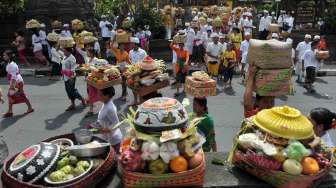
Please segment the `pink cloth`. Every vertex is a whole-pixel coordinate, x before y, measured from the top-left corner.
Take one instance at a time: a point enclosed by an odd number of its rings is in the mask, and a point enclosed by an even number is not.
[[[62,69],[61,74],[68,77],[71,77],[75,74],[70,70],[63,70]]]
[[[25,49],[24,48],[22,49],[17,48],[19,49],[17,49],[18,55],[18,56],[20,64],[26,64],[27,62],[25,55]]]
[[[99,101],[98,91],[99,90],[90,85],[87,85],[88,101],[89,104],[94,104],[94,103]]]
[[[143,39],[140,39],[141,48],[144,49],[146,48],[146,40],[147,42],[146,38],[141,38]]]
[[[17,82],[15,86],[15,91],[14,91],[10,89],[8,91],[8,96],[7,94],[10,103],[15,104],[26,103],[28,100],[23,89],[24,83],[22,82]],[[7,78],[10,82],[11,78],[11,75],[9,74],[7,74]]]

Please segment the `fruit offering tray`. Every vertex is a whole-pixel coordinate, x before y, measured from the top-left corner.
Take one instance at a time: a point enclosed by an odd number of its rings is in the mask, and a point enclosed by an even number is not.
[[[66,142],[71,144],[76,143],[75,134],[66,134],[50,138],[41,142],[40,144],[34,145],[28,148],[22,152],[8,159],[4,164],[3,171],[1,177],[3,184],[6,188],[42,188],[49,187],[72,188],[91,188],[95,186],[102,180],[107,176],[110,171],[116,164],[115,160],[116,154],[112,146],[108,146],[107,152],[93,158],[82,158],[72,159],[76,157],[70,155],[62,158],[63,153],[59,153],[59,157],[57,156],[58,161],[56,161],[57,166],[56,165],[48,170],[48,173],[44,173],[43,177],[32,183],[29,181],[22,181],[13,176],[12,166],[17,164],[22,166],[23,165],[34,161],[38,162],[36,166],[29,166],[26,170],[32,174],[38,171],[38,165],[42,165],[43,157],[48,157],[46,152],[41,155],[42,159],[38,158],[36,161],[32,156],[31,160],[27,160],[22,162],[18,161],[21,155],[24,159],[25,154],[29,154],[30,151],[35,151],[30,148],[36,148],[40,147],[42,152],[43,147],[47,148],[51,146],[56,146],[57,142],[62,140]],[[71,166],[67,165],[59,170],[58,168],[61,163],[69,160],[63,160],[68,157],[71,164],[73,160],[76,167],[70,171],[74,172],[79,169],[81,175],[74,177],[70,172],[70,180],[66,181],[62,181],[59,183],[53,180],[59,175],[58,171],[62,171]],[[97,141],[100,143],[105,143],[106,141],[94,136],[93,140]],[[84,167],[79,167],[79,163]],[[35,156],[39,156],[38,152]],[[62,149],[62,146],[57,147]]]
[[[312,123],[296,109],[285,106],[283,107],[275,107],[271,109],[263,110],[251,118],[244,120],[242,127],[234,140],[233,148],[228,159],[232,164],[261,179],[276,187],[285,188],[293,187],[298,188],[306,188],[312,186],[315,182],[328,174],[332,167],[334,162],[333,155],[333,150],[325,146],[319,137],[314,136]]]

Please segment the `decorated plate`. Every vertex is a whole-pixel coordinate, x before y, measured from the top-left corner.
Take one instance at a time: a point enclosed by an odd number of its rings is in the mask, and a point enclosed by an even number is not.
[[[155,98],[148,100],[141,105],[139,107],[136,113],[134,122],[136,126],[136,128],[147,131],[158,131],[171,130],[177,128],[181,128],[185,126],[188,120],[188,116],[187,112],[181,103],[175,99],[171,98],[161,97],[159,98]]]
[[[41,143],[39,144],[30,146],[15,157],[14,161],[10,165],[8,172],[14,177],[21,181],[26,182],[33,183],[37,181],[43,177],[48,171],[54,167],[60,154],[60,146],[50,143]]]

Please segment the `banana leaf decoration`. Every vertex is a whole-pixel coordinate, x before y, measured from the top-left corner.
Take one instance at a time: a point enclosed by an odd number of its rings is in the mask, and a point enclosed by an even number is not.
[[[189,125],[187,130],[185,131],[180,139],[184,139],[196,133],[197,131],[197,125],[204,119],[203,117],[191,118],[193,117],[193,113],[190,113],[188,114],[189,118],[188,123]],[[134,109],[131,107],[130,106],[129,111],[125,116],[124,114],[122,115],[123,121],[119,122],[116,126],[118,125],[118,127],[122,124],[124,123],[129,125],[132,129],[136,130],[134,124],[135,117],[136,113]],[[136,137],[141,140],[150,141],[160,142],[160,139],[161,133],[153,133],[147,134],[142,132],[136,131],[135,130]]]

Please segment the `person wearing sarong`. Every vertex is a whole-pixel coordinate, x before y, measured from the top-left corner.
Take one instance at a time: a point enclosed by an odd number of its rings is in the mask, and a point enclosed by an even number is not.
[[[176,87],[177,91],[175,94],[176,97],[180,95],[181,93],[179,92],[181,85],[185,83],[185,79],[187,74],[188,74],[189,62],[189,52],[184,47],[184,43],[179,43],[177,48],[174,43],[173,41],[170,45],[170,47],[176,54],[177,60],[175,68],[176,72]]]
[[[3,116],[3,118],[8,118],[13,116],[13,105],[16,104],[26,103],[28,109],[25,114],[28,114],[34,112],[34,110],[30,102],[26,96],[23,88],[24,86],[24,82],[17,65],[13,60],[14,58],[14,54],[15,53],[10,50],[6,50],[3,55],[3,58],[8,64],[6,68],[7,74],[7,78],[9,82],[8,99],[8,110]]]
[[[127,101],[127,89],[126,76],[123,75],[123,74],[126,70],[126,65],[132,64],[131,63],[129,57],[129,55],[127,51],[125,51],[125,44],[123,43],[119,43],[118,46],[118,48],[115,48],[112,44],[110,49],[116,58],[117,65],[119,65],[119,69],[122,75],[122,99],[123,101]]]
[[[87,102],[89,106],[89,110],[85,117],[89,117],[94,115],[94,104],[99,101],[99,93],[98,95],[99,90],[96,88],[88,84],[87,85],[87,93],[88,95]],[[88,65],[91,66],[100,66],[108,64],[109,63],[105,60],[106,61],[99,61],[97,57],[95,56],[95,52],[93,48],[89,48],[87,49],[88,61]]]
[[[264,109],[269,109],[273,107],[274,107],[275,97],[273,96],[261,96],[257,94],[256,93],[255,101],[253,101],[253,93],[255,85],[255,78],[257,70],[257,66],[249,66],[248,71],[248,77],[244,94],[244,117],[247,118],[251,117],[255,115],[260,111]]]
[[[220,57],[221,61],[222,64],[223,62],[223,68],[224,84],[224,88],[228,82],[230,88],[232,85],[231,86],[234,70],[234,68],[237,64],[235,50],[234,52],[232,43],[228,43],[227,46],[227,50],[223,51]]]
[[[60,50],[58,45],[56,41],[48,41],[51,47],[51,59],[52,67],[50,77],[49,79],[52,80],[58,80],[57,76],[59,76],[61,72],[61,61],[64,55],[62,51]]]
[[[61,73],[62,73],[65,84],[65,89],[69,99],[70,99],[71,103],[71,105],[65,110],[68,111],[72,111],[76,109],[75,105],[75,101],[76,99],[81,100],[83,106],[87,105],[86,104],[84,99],[80,94],[76,88],[75,86],[76,82],[76,74],[75,70],[77,65],[76,64],[76,60],[72,53],[73,48],[64,48],[64,57],[62,61],[62,69]]]
[[[232,32],[229,37],[230,38],[230,42],[233,44],[236,55],[236,59],[239,60],[240,58],[240,45],[242,41],[242,35],[239,29],[239,28],[236,27],[232,29]]]
[[[31,31],[33,31],[32,40],[33,50],[35,59],[40,63],[45,65],[49,66],[49,62],[45,56],[43,54],[42,39],[39,32],[38,28],[35,28]]]

